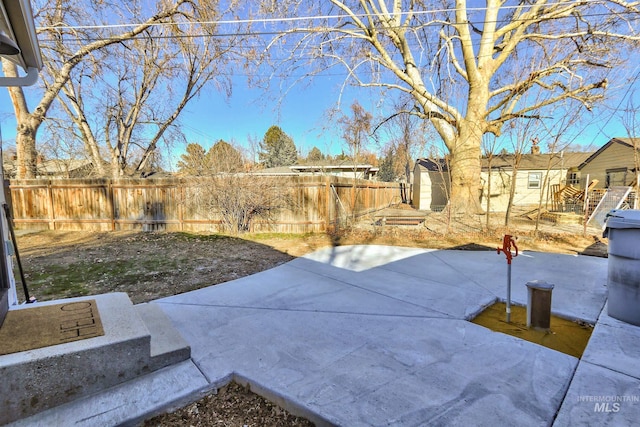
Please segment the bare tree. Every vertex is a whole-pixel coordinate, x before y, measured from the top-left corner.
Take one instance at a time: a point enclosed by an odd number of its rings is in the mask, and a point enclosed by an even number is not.
[[[511,146],[513,153],[511,157],[511,174],[509,186],[509,193],[505,215],[504,225],[509,226],[511,218],[517,186],[518,174],[523,156],[532,143],[538,144],[535,135],[538,128],[539,122],[529,121],[519,121],[517,122],[512,122],[513,126],[509,132]]]
[[[303,62],[315,64],[317,73],[340,66],[346,68],[349,82],[361,87],[380,88],[385,96],[400,92],[411,96],[416,103],[407,112],[430,122],[447,146],[451,168],[451,205],[457,212],[479,212],[481,140],[485,133],[500,135],[505,124],[516,119],[536,119],[542,116],[546,107],[564,99],[572,100],[576,107],[590,109],[603,95],[609,77],[623,61],[625,42],[638,39],[639,2],[614,0],[586,1],[547,0],[506,2],[502,0],[487,0],[482,8],[463,0],[448,2],[363,0],[358,2],[334,0],[323,2],[293,0],[276,2],[264,0],[262,9],[283,16],[310,16],[315,18],[291,20],[292,27],[283,37],[292,37],[293,43],[272,42],[273,48],[281,50],[293,45],[293,52],[285,59],[287,73],[297,69]],[[540,96],[527,98],[529,92]]]
[[[342,114],[337,121],[342,134],[342,138],[348,149],[349,155],[353,163],[353,176],[349,207],[352,216],[350,220],[354,221],[356,216],[359,193],[357,184],[358,178],[358,165],[362,162],[362,157],[366,155],[369,141],[372,129],[372,115],[361,106],[356,99],[352,104],[350,108],[350,115]]]
[[[350,107],[351,115],[342,115],[337,121],[342,131],[342,137],[348,148],[351,157],[354,162],[354,167],[357,165],[363,152],[367,149],[368,143],[372,129],[372,115],[363,108],[356,99]]]
[[[257,221],[268,227],[274,221],[278,219],[282,211],[295,211],[296,204],[294,194],[295,189],[286,178],[239,173],[216,173],[211,175],[199,177],[190,181],[189,193],[183,202],[187,210],[199,212],[209,219],[216,219],[220,221],[220,229],[234,235],[254,230]]]
[[[430,133],[430,129],[425,129],[424,122],[415,116],[407,113],[396,113],[383,120],[374,130],[374,135],[384,131],[384,135],[381,139],[389,141],[384,150],[386,161],[390,163],[389,167],[391,168],[394,179],[400,179],[405,190],[411,182],[412,169],[414,160],[418,158],[424,150],[427,144],[427,140]],[[406,111],[408,107],[406,102],[402,103],[396,103],[393,108],[397,111]],[[411,202],[411,194],[407,191],[403,191],[403,201],[407,203]]]
[[[535,222],[534,235],[538,235],[542,211],[542,205],[545,200],[552,196],[550,193],[550,182],[552,178],[551,173],[552,167],[557,167],[558,163],[563,164],[565,151],[570,147],[570,141],[565,140],[564,137],[569,129],[575,125],[579,120],[579,114],[565,114],[560,118],[550,127],[545,127],[545,133],[540,136],[547,140],[547,146],[550,154],[548,157],[546,168],[542,182],[542,187],[539,195],[538,206]],[[559,183],[561,187],[563,180],[566,184],[566,172],[563,166],[560,170]],[[587,181],[586,186],[590,185]]]
[[[159,141],[173,124],[184,107],[216,73],[214,66],[223,52],[212,42],[215,25],[209,24],[218,18],[216,0],[196,2],[189,0],[157,1],[155,11],[138,2],[129,2],[125,5],[80,0],[72,1],[43,2],[35,17],[39,25],[39,39],[45,62],[43,94],[36,107],[30,111],[23,91],[17,87],[9,90],[17,116],[18,177],[35,178],[36,135],[56,99],[64,99],[63,108],[72,119],[96,168],[104,172],[102,159],[107,156],[117,176],[127,167],[130,144],[139,144],[139,157],[133,169],[134,173],[143,170]],[[91,24],[101,27],[115,17],[124,21],[140,23],[120,26],[108,25],[98,34]],[[149,95],[164,90],[164,108]],[[4,75],[15,73],[15,66],[3,60]],[[100,147],[100,138],[107,143],[103,151]],[[173,95],[167,98],[169,88],[175,89]],[[104,110],[93,110],[103,105]],[[165,42],[171,38],[171,46]],[[105,118],[95,121],[96,116]]]
[[[213,80],[230,95],[230,85],[227,79],[220,79],[220,72],[228,57],[229,50],[234,44],[232,34],[228,34],[224,45],[214,36],[217,27],[211,23],[220,17],[215,9],[196,9],[192,11],[190,16],[178,15],[171,18],[172,25],[150,27],[142,35],[108,48],[108,54],[118,60],[105,61],[106,65],[92,75],[80,72],[74,73],[63,89],[67,101],[73,108],[65,108],[76,124],[83,127],[82,137],[96,163],[102,163],[96,134],[101,135],[104,141],[103,150],[107,152],[112,176],[139,174],[148,169],[149,159],[156,150],[158,143],[177,122],[178,117],[190,100],[197,96],[206,84]],[[100,84],[94,84],[94,94],[97,90],[104,95],[95,98],[102,100],[89,107],[88,112],[101,118],[92,128],[86,119],[87,111],[79,95],[86,86],[83,81],[94,81],[100,76]],[[97,64],[88,61],[88,67],[97,68]],[[61,45],[59,49],[64,50],[65,46]]]

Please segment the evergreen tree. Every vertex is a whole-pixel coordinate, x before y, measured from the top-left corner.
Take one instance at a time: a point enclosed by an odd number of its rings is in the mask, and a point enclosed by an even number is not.
[[[263,140],[260,144],[260,149],[259,158],[261,163],[268,168],[272,167],[287,166],[295,164],[297,160],[297,150],[292,138],[282,131],[280,127],[274,125],[269,128],[265,134]]]
[[[192,176],[202,176],[208,174],[210,168],[208,156],[204,148],[199,143],[189,143],[186,147],[186,153],[181,155],[177,165],[179,173]]]
[[[352,160],[351,156],[348,155],[343,151],[340,152],[342,153],[335,155],[334,160],[341,163]]]
[[[224,172],[228,173],[239,172],[243,170],[244,161],[242,155],[239,150],[223,140],[220,140],[212,146],[207,154],[211,167],[211,171],[214,173]]]
[[[323,153],[318,148],[314,146],[309,153],[307,157],[307,161],[310,162],[319,162],[325,159],[325,157]]]
[[[384,157],[380,163],[378,175],[378,180],[385,182],[393,182],[397,178],[394,166],[394,151],[392,148],[387,150]]]

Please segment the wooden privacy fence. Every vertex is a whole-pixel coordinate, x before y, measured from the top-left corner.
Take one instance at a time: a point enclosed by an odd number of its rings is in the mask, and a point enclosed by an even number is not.
[[[247,175],[229,175],[227,180],[220,178],[185,179],[181,178],[112,180],[106,179],[10,180],[8,189],[16,229],[89,230],[103,231],[128,230],[206,231],[211,232],[223,231],[223,222],[220,207],[212,203],[216,200],[227,200],[225,194],[242,204],[242,197],[262,197],[270,191],[285,195],[278,206],[271,206],[267,213],[256,216],[251,222],[249,231],[294,233],[323,232],[333,227],[345,216],[360,216],[401,202],[400,186],[396,183],[387,183],[330,176],[265,176]],[[262,185],[253,193],[249,192],[259,181]]]

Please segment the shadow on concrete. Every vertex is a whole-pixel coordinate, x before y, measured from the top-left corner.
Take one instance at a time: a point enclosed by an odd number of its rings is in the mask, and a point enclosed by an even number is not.
[[[495,247],[491,247],[474,243],[470,243],[462,245],[461,245],[454,247],[448,248],[445,250],[456,250],[477,251],[496,251],[497,246]]]

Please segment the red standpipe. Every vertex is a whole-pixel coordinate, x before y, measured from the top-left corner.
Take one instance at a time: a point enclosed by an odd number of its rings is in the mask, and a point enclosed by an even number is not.
[[[502,248],[498,247],[497,250],[497,254],[500,254],[500,252],[504,252],[506,257],[507,263],[510,265],[513,258],[518,256],[518,248],[515,241],[511,235],[505,235],[503,239],[503,243]],[[512,253],[512,246],[515,250],[515,254]]]
[[[505,235],[503,239],[503,244],[502,248],[498,247],[497,250],[497,254],[500,254],[501,250],[505,254],[508,266],[507,285],[506,314],[506,322],[510,324],[511,312],[511,267],[512,259],[518,256],[518,249],[514,239],[511,235]],[[515,250],[515,254],[512,253],[512,246]]]

